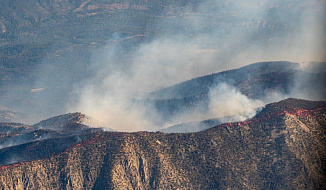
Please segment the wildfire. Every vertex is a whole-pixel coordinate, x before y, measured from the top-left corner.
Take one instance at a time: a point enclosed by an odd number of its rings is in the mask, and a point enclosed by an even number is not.
[[[326,109],[326,108],[317,108],[319,109],[309,110],[303,109],[299,109],[287,111],[285,111],[277,113],[273,113],[265,117],[255,118],[253,118],[247,121],[231,123],[225,123],[217,126],[218,129],[235,126],[243,126],[247,125],[251,123],[255,123],[267,120],[271,118],[272,117],[286,115],[290,115],[296,117],[308,117],[312,118],[316,117],[313,113],[320,110]]]

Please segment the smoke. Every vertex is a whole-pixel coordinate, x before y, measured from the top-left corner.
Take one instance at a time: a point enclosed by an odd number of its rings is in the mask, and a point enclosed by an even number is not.
[[[218,0],[207,0],[193,5],[190,1],[184,5],[176,5],[166,6],[156,21],[147,25],[141,35],[146,39],[138,43],[129,43],[125,34],[113,33],[105,46],[94,50],[90,53],[81,48],[65,53],[47,57],[35,71],[37,74],[32,78],[33,82],[31,86],[26,87],[23,92],[12,91],[7,93],[7,99],[3,99],[0,103],[25,113],[29,113],[36,116],[31,122],[35,122],[43,118],[60,114],[64,112],[83,112],[108,127],[120,131],[156,130],[162,127],[158,122],[161,118],[155,106],[147,102],[149,93],[199,76],[236,68],[255,62],[263,61],[284,60],[296,62],[321,61],[326,61],[326,42],[324,36],[326,29],[324,17],[326,0],[317,1],[293,0],[284,1],[274,0],[251,0],[247,1],[235,0],[228,1]],[[257,108],[269,102],[291,96],[283,93],[272,92],[262,100],[251,100],[241,93],[230,84],[223,83],[211,87],[208,96],[209,102],[207,106],[198,106],[185,112],[177,113],[169,123],[173,123],[236,115],[238,120],[243,120],[252,116]],[[306,84],[301,80],[295,84],[291,94],[298,96],[303,93],[301,89]],[[21,104],[18,99],[29,99]],[[297,77],[303,79],[307,77]]]
[[[30,142],[48,139],[51,138],[55,137],[49,133],[37,134],[38,133],[34,131],[33,137],[31,134],[33,131],[24,132],[26,131],[24,131],[19,134],[10,134],[13,132],[9,130],[9,131],[5,132],[7,133],[6,136],[2,137],[4,139],[0,139],[3,141],[0,144],[0,149],[19,145],[24,144]]]
[[[79,81],[87,78],[88,74],[86,71],[86,66],[88,62],[89,53],[87,53],[83,47],[79,47],[74,50],[68,48],[58,52],[54,52],[43,59],[39,64],[32,68],[30,74],[22,80],[18,80],[14,83],[3,87],[6,92],[0,99],[0,104],[4,105],[12,110],[25,114],[25,118],[18,120],[14,120],[14,122],[20,121],[29,124],[34,124],[44,119],[62,114],[66,109],[66,104],[69,100],[70,92]],[[16,112],[15,115],[20,116]]]
[[[190,123],[191,127],[189,126],[188,132],[192,131],[193,132],[197,131],[197,129],[202,129],[212,127],[210,122],[206,123],[200,122],[206,120],[212,120],[212,121],[217,119],[219,123],[223,122],[228,122],[243,121],[252,117],[256,114],[265,103],[261,100],[255,100],[251,99],[244,95],[236,88],[232,85],[224,82],[220,82],[210,87],[207,97],[208,101],[207,105],[203,104],[200,104],[189,110],[176,114],[171,121],[165,124],[163,128],[166,128],[171,126],[175,126],[186,122]]]
[[[94,91],[94,89],[86,89],[81,95],[79,100],[74,108],[75,109],[87,114],[108,128],[111,128],[118,131],[130,131],[149,130],[153,130],[151,121],[145,118],[145,108],[140,105],[136,105],[131,99],[127,99],[124,97],[120,97],[106,94],[98,95],[98,91]],[[90,86],[85,88],[91,88]]]
[[[304,63],[300,64],[300,70],[303,72],[298,72],[294,77],[293,87],[291,88],[290,95],[291,97],[303,99],[319,101],[322,100],[326,100],[326,71],[325,66],[326,68],[326,63],[324,62],[319,63],[313,62],[309,62],[311,63]]]
[[[253,117],[256,113],[256,109],[263,106],[265,104],[259,100],[252,100],[247,97],[237,90],[236,88],[226,84],[227,83],[221,83],[215,87],[210,89],[209,94],[209,114],[210,118],[218,117],[222,117],[235,115],[238,121],[242,121],[249,118]]]
[[[324,60],[325,43],[322,36],[325,28],[321,15],[326,1],[315,1],[311,3],[285,1],[226,1],[208,0],[195,7],[180,7],[163,11],[161,20],[149,30],[156,36],[131,48],[126,48],[119,43],[109,43],[107,47],[94,53],[91,59],[91,65],[87,67],[94,75],[91,79],[76,88],[74,97],[76,101],[70,105],[68,111],[79,111],[91,116],[108,127],[121,131],[156,130],[162,126],[156,126],[157,112],[152,105],[142,103],[147,97],[147,93],[199,76],[242,66],[253,62],[269,60],[282,60],[298,61],[315,60],[319,61]],[[186,122],[186,121],[237,115],[239,121],[253,116],[257,108],[272,99],[277,99],[287,96],[276,92],[270,94],[268,100],[250,100],[233,87],[226,84],[220,84],[209,90],[209,104],[206,111],[201,106],[174,116],[173,122]],[[119,35],[114,35],[115,40],[119,42]]]

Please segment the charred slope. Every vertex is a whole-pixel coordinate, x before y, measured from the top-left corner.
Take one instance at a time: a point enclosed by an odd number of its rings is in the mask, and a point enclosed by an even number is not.
[[[47,158],[14,164],[0,167],[0,187],[6,189],[20,189],[25,188],[38,189],[42,188],[50,189],[188,189],[323,189],[326,184],[326,135],[326,113],[325,102],[314,102],[291,99],[268,105],[258,116],[245,122],[222,124],[203,132],[183,134],[172,134],[141,132],[135,133],[100,132],[91,134],[91,136],[63,151]]]

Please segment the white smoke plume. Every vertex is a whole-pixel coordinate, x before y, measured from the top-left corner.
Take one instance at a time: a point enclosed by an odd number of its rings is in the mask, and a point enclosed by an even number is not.
[[[296,62],[321,61],[326,61],[326,41],[324,35],[326,31],[325,16],[326,0],[301,0],[297,1],[291,0],[282,1],[278,0],[204,0],[194,6],[187,2],[185,6],[177,5],[166,6],[154,24],[148,24],[141,35],[150,36],[140,43],[126,45],[118,31],[109,38],[106,46],[93,51],[90,60],[84,60],[86,56],[79,52],[69,52],[71,59],[46,58],[37,70],[40,74],[33,86],[26,89],[45,89],[39,92],[29,93],[18,93],[14,91],[7,94],[8,99],[1,100],[1,104],[9,105],[28,95],[36,104],[32,108],[28,106],[21,108],[21,112],[40,115],[44,118],[66,112],[83,112],[108,127],[120,131],[157,130],[163,126],[156,126],[157,114],[155,109],[150,105],[144,103],[148,93],[196,77],[226,70],[238,68],[255,62],[264,61],[284,60]],[[186,113],[174,116],[174,122],[185,122],[190,120],[210,118],[238,114],[240,120],[251,117],[257,107],[267,102],[280,99],[289,96],[281,93],[273,92],[261,102],[249,99],[243,95],[231,85],[221,84],[211,88],[209,95],[209,111],[196,108]],[[302,80],[298,80],[292,93],[297,96],[301,94]]]
[[[186,112],[182,112],[174,116],[173,120],[170,122],[165,124],[162,128],[166,128],[187,122],[187,123],[192,122],[192,126],[196,129],[202,128],[196,125],[204,125],[197,122],[213,119],[217,119],[222,122],[228,122],[243,121],[254,116],[261,107],[265,105],[264,101],[259,100],[255,100],[251,99],[244,95],[236,88],[233,85],[222,82],[211,87],[208,93],[208,107],[200,105],[191,109]]]
[[[236,88],[226,84],[227,83],[221,83],[215,87],[210,89],[209,94],[209,114],[210,118],[218,117],[222,117],[235,115],[239,121],[242,121],[249,118],[253,117],[256,113],[256,109],[263,106],[265,104],[259,100],[252,100],[247,97],[237,90]]]
[[[116,44],[109,43],[106,48],[94,53],[91,65],[89,69],[95,73],[94,77],[76,88],[77,100],[70,106],[68,111],[79,111],[91,116],[108,127],[121,131],[156,130],[162,126],[155,126],[155,110],[134,100],[145,99],[147,93],[199,76],[242,66],[256,61],[275,60],[285,60],[302,62],[309,60],[324,61],[325,41],[322,35],[325,27],[322,19],[318,19],[324,9],[325,1],[315,1],[307,4],[303,1],[298,4],[286,2],[272,1],[224,1],[210,0],[203,3],[194,10],[190,8],[184,10],[180,7],[176,13],[181,19],[173,19],[174,17],[163,17],[153,29],[158,36],[149,41],[144,42],[131,49],[126,49]],[[238,120],[243,120],[253,116],[256,109],[264,104],[261,100],[251,100],[231,86],[220,84],[209,91],[209,110],[204,113],[195,109],[191,112],[175,116],[175,121],[185,122],[190,119],[203,119],[233,115],[239,116]],[[243,20],[234,25],[227,20],[237,16]],[[287,13],[288,8],[281,8],[277,6],[286,6],[290,4],[296,17]],[[270,95],[272,99],[278,99],[286,95],[274,93]],[[292,26],[283,25],[291,23],[285,19],[295,19]],[[264,32],[272,30],[270,40]],[[263,100],[267,102],[271,100]]]

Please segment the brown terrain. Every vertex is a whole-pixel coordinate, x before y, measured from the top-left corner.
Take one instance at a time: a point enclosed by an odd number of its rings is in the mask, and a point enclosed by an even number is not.
[[[242,122],[222,124],[202,132],[181,134],[166,134],[159,132],[141,132],[131,133],[109,132],[96,132],[91,134],[79,143],[74,144],[55,154],[48,153],[48,156],[14,164],[1,166],[0,188],[5,189],[324,189],[326,184],[326,127],[326,102],[316,102],[294,99],[288,99],[280,102],[267,105],[261,112],[252,119]],[[39,147],[33,147],[29,150],[30,154],[47,144],[47,140],[39,142]]]

